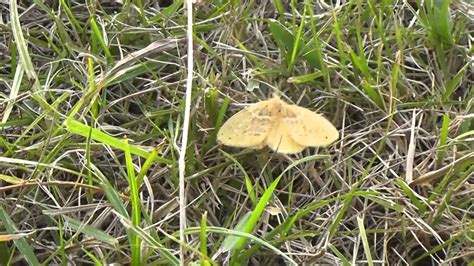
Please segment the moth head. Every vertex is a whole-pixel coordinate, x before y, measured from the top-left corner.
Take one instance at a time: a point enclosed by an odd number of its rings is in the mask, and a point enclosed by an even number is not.
[[[285,110],[285,105],[287,104],[280,99],[275,97],[270,100],[271,102],[269,106],[270,106],[270,111],[272,116],[280,116]]]

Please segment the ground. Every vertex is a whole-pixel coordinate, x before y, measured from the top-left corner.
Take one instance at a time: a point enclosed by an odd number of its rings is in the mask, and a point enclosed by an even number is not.
[[[185,113],[186,69],[186,10],[182,1],[28,1],[0,2],[0,264],[95,264],[172,265],[180,263],[207,265],[272,265],[279,264],[408,265],[467,265],[474,258],[472,210],[474,161],[473,142],[474,79],[473,58],[474,7],[467,1],[302,1],[194,1],[194,64],[189,135],[185,162],[186,228],[184,241],[180,241],[179,158]],[[340,139],[325,148],[307,148],[296,154],[279,154],[267,148],[256,150],[223,146],[216,139],[218,130],[227,119],[247,105],[270,98],[275,93],[285,100],[325,116],[338,128]]]

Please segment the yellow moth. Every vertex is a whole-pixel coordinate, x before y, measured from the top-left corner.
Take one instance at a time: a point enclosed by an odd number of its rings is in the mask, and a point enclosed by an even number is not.
[[[329,145],[339,138],[339,134],[337,130],[326,118],[307,109],[299,106],[286,103],[277,97],[273,98],[253,104],[237,113],[224,123],[220,129],[217,136],[217,140],[224,145],[236,147],[245,147],[259,149],[268,146],[273,150],[280,153],[296,153],[300,152],[307,147],[321,147]]]

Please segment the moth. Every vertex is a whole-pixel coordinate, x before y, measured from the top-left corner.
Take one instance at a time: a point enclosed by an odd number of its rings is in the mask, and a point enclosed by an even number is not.
[[[286,154],[296,153],[300,152],[307,147],[321,147],[328,146],[339,138],[339,132],[328,120],[321,115],[315,113],[308,109],[295,105],[287,103],[275,96],[273,98],[253,104],[237,113],[225,122],[220,129],[217,135],[218,142],[227,146],[260,149],[266,146],[279,153]]]

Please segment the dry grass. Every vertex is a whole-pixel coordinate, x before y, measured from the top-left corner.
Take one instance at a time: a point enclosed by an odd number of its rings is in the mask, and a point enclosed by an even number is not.
[[[474,254],[472,246],[474,94],[473,55],[473,7],[465,1],[452,1],[448,10],[439,0],[431,7],[429,1],[318,1],[311,3],[268,1],[200,1],[195,10],[195,73],[186,166],[187,224],[186,262],[204,265],[347,264],[391,265],[468,264]],[[185,14],[181,1],[156,1],[90,2],[86,5],[70,1],[37,2],[33,4],[18,3],[18,16],[9,4],[0,4],[1,19],[0,28],[0,130],[0,264],[69,264],[175,264],[179,262],[179,224],[177,152],[182,135],[186,71]],[[275,154],[267,149],[256,151],[227,148],[216,144],[216,132],[224,120],[247,104],[269,97],[276,90],[287,100],[326,115],[339,129],[342,138],[328,149],[307,149],[300,154],[290,156]]]

